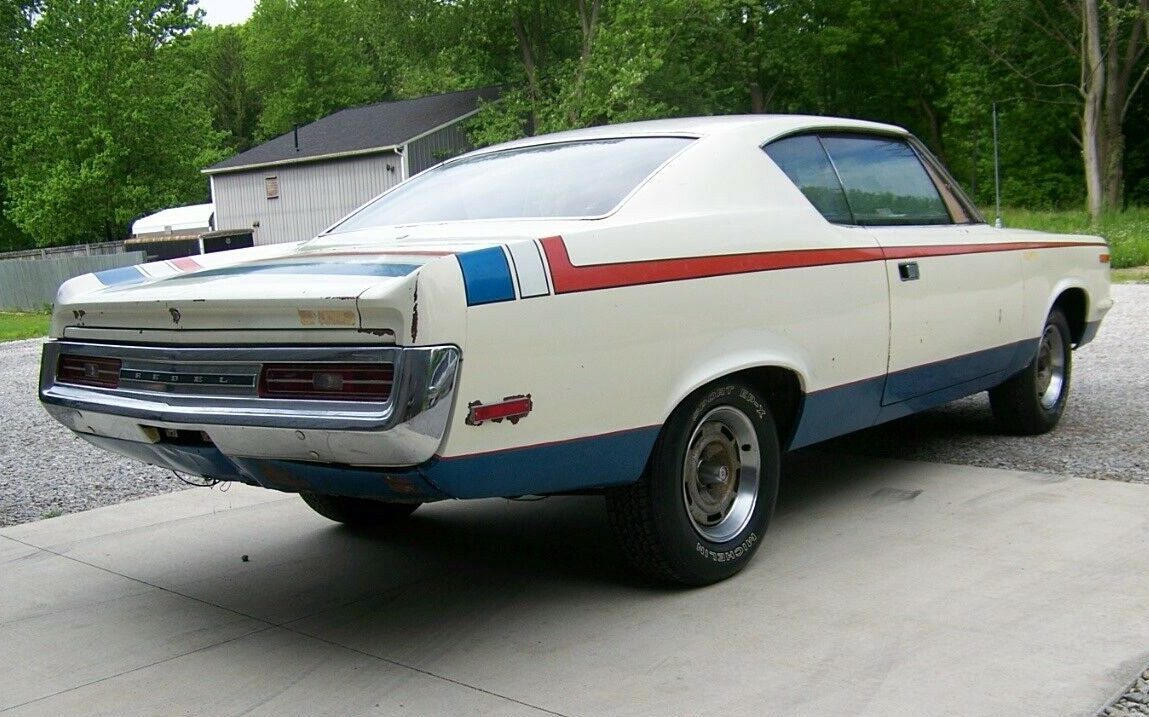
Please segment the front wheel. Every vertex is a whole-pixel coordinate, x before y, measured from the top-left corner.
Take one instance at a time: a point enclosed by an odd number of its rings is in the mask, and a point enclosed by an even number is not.
[[[408,517],[419,507],[420,503],[395,503],[369,499],[304,492],[299,495],[306,504],[322,516],[334,521],[357,527],[386,527],[400,522]]]
[[[686,585],[706,585],[732,576],[745,567],[758,547],[773,513],[778,491],[780,452],[775,424],[768,406],[752,388],[739,381],[724,381],[694,393],[673,413],[660,434],[643,476],[637,483],[608,490],[607,510],[627,559],[639,570],[657,580]]]
[[[1068,400],[1072,367],[1072,340],[1067,320],[1060,309],[1055,308],[1047,318],[1035,357],[1026,368],[989,392],[992,411],[1000,426],[1008,432],[1020,435],[1036,435],[1050,431],[1057,425]]]

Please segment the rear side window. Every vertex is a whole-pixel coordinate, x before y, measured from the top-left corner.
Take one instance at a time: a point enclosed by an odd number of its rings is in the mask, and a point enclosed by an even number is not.
[[[853,222],[846,196],[820,140],[811,134],[785,138],[768,145],[763,149],[823,216],[830,222],[848,224]]]
[[[936,187],[915,152],[904,140],[884,137],[836,136],[831,135],[820,138],[840,178],[856,224],[873,226],[951,224],[952,219]]]

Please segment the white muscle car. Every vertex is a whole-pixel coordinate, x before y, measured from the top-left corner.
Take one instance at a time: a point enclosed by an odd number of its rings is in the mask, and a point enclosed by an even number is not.
[[[1091,340],[1110,305],[1107,246],[1100,238],[993,229],[922,144],[896,126],[822,117],[746,116],[644,122],[535,137],[477,151],[428,170],[368,203],[313,240],[152,263],[79,277],[61,286],[42,363],[40,399],[54,417],[94,445],[178,472],[299,493],[319,514],[350,524],[398,522],[423,502],[452,498],[603,493],[626,553],[638,568],[663,580],[696,585],[717,581],[742,569],[759,545],[776,501],[781,453],[985,390],[1004,430],[1033,435],[1054,428],[1067,402],[1073,348]]]

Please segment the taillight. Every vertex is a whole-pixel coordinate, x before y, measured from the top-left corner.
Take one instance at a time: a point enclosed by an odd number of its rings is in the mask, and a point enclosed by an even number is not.
[[[390,396],[393,379],[393,367],[389,364],[265,364],[262,368],[259,385],[259,396],[270,398],[321,400],[375,401],[386,401]]]
[[[59,383],[82,385],[109,388],[116,388],[119,383],[121,364],[120,359],[63,354],[59,358],[55,380]]]

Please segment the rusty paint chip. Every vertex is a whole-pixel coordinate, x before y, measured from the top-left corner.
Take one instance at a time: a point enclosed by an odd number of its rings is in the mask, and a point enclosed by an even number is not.
[[[350,327],[357,325],[356,311],[351,310],[307,310],[299,309],[298,314],[301,325],[306,326],[327,326]]]

